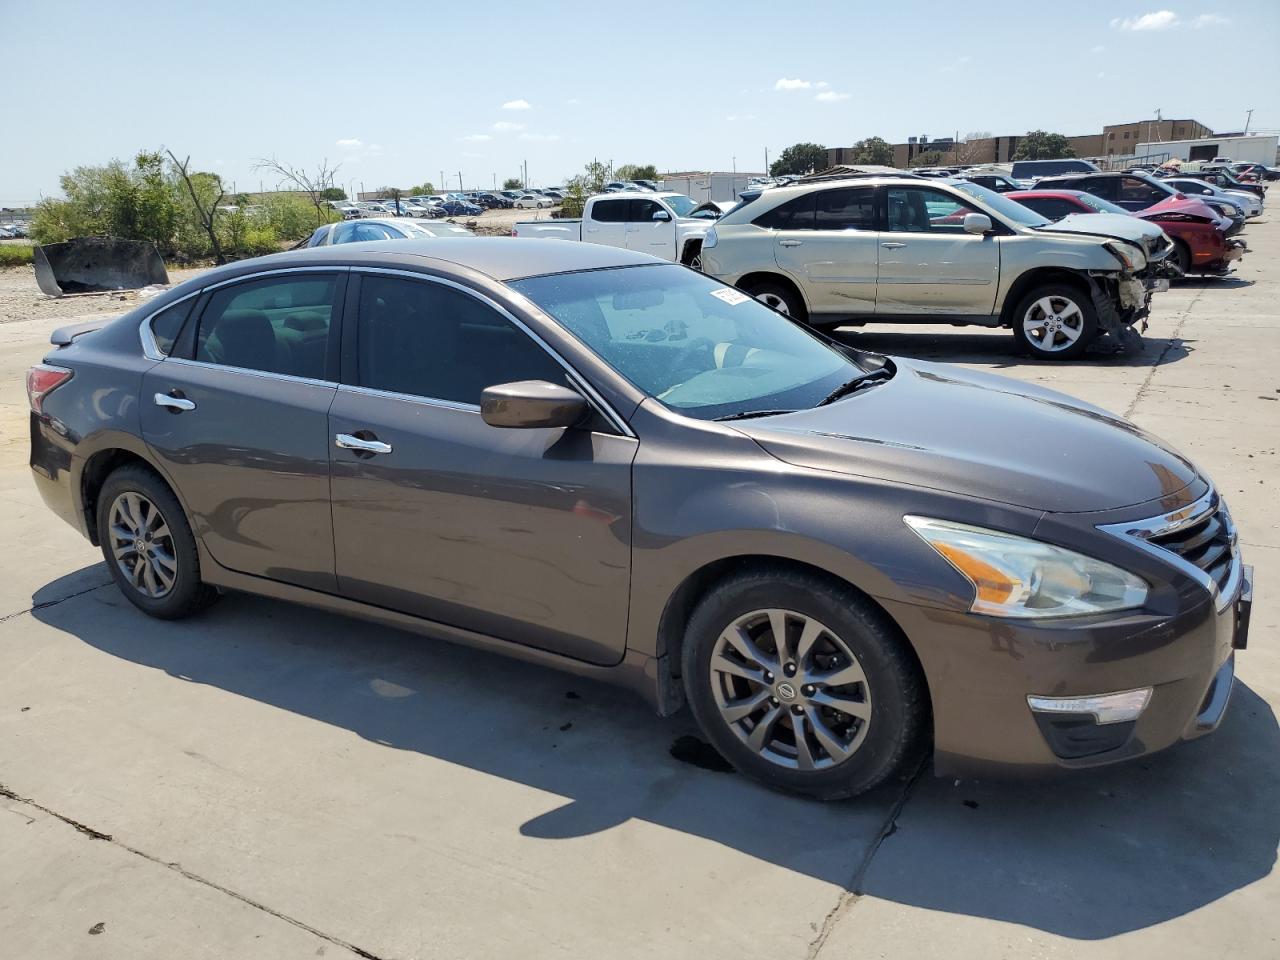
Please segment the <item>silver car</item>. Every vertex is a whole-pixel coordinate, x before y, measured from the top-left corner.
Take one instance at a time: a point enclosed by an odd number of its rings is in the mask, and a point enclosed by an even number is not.
[[[1252,218],[1261,215],[1263,208],[1263,201],[1253,193],[1242,191],[1226,190],[1221,187],[1193,177],[1174,177],[1165,179],[1166,183],[1188,196],[1198,199],[1209,197],[1238,207],[1246,217]]]
[[[1076,358],[1101,334],[1127,345],[1138,337],[1132,327],[1148,314],[1151,293],[1168,287],[1170,242],[1159,227],[1122,215],[1076,215],[1054,222],[1003,196],[973,183],[880,176],[810,183],[770,190],[724,215],[707,234],[702,247],[702,270],[792,317],[819,327],[871,322],[920,322],[1010,327],[1019,346],[1040,358]]]

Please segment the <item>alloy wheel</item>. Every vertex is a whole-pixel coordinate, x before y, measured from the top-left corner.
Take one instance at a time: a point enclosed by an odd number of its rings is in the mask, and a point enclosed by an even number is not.
[[[1072,347],[1079,339],[1085,329],[1085,317],[1080,307],[1069,298],[1058,295],[1049,295],[1034,301],[1026,311],[1022,323],[1027,339],[1036,349],[1048,353],[1063,351]]]
[[[110,507],[109,520],[110,548],[118,567],[133,587],[149,599],[164,598],[174,587],[178,570],[174,544],[168,525],[158,507],[144,495],[136,492],[128,492],[118,495]]]
[[[737,737],[760,757],[780,766],[801,771],[828,769],[850,758],[864,743],[872,716],[871,691],[861,664],[844,641],[822,623],[804,614],[780,608],[751,612],[734,620],[717,639],[710,662],[712,692],[721,718]]]
[[[757,295],[756,299],[760,302],[783,315],[790,316],[789,308],[785,300],[776,294],[771,292],[765,292]],[[700,262],[697,268],[700,269]]]

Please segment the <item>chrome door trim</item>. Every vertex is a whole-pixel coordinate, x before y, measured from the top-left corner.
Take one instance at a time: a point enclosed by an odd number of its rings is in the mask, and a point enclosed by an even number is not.
[[[338,386],[337,382],[320,379],[302,377],[298,376],[210,362],[173,357],[163,357],[164,363],[244,374],[264,379],[334,388]]]
[[[352,450],[374,454],[390,454],[393,449],[391,445],[382,441],[374,440],[366,440],[349,434],[339,433],[334,436],[334,444],[336,448]]]
[[[638,438],[626,422],[578,372],[533,329],[504,306],[482,292],[446,277],[395,268],[356,266],[350,268],[353,274],[366,274],[400,276],[424,282],[442,283],[478,300],[497,312],[526,334],[565,370],[574,386],[579,389],[620,434],[634,439]],[[344,384],[340,387],[411,401],[424,402],[432,405],[479,412],[479,405],[373,389]],[[344,323],[350,321],[344,316]]]
[[[143,317],[139,325],[139,333],[143,354],[146,359],[157,361],[168,359],[168,355],[163,353],[159,348],[151,328],[151,321],[157,316],[174,306],[196,297],[203,293],[203,289],[198,289],[166,304],[152,311]]]
[[[157,392],[154,396],[153,400],[155,405],[178,412],[194,410],[197,405],[192,401],[185,398],[171,396]]]

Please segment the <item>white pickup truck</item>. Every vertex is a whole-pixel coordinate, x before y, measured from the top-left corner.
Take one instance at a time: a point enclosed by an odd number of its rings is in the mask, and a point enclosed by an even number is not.
[[[696,205],[689,197],[677,193],[647,192],[619,193],[595,195],[587,200],[581,219],[553,219],[517,222],[512,229],[512,237],[528,238],[578,240],[636,250],[700,269],[702,241],[713,221],[687,217]]]

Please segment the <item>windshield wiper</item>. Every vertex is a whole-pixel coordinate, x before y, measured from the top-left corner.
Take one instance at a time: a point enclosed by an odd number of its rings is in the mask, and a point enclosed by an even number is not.
[[[765,410],[741,411],[714,418],[715,421],[722,422],[787,414],[797,412],[796,410],[790,409],[770,409]]]
[[[816,406],[822,406],[831,404],[854,392],[866,383],[891,378],[894,373],[892,367],[884,366],[867,371],[839,386],[821,401]]]

